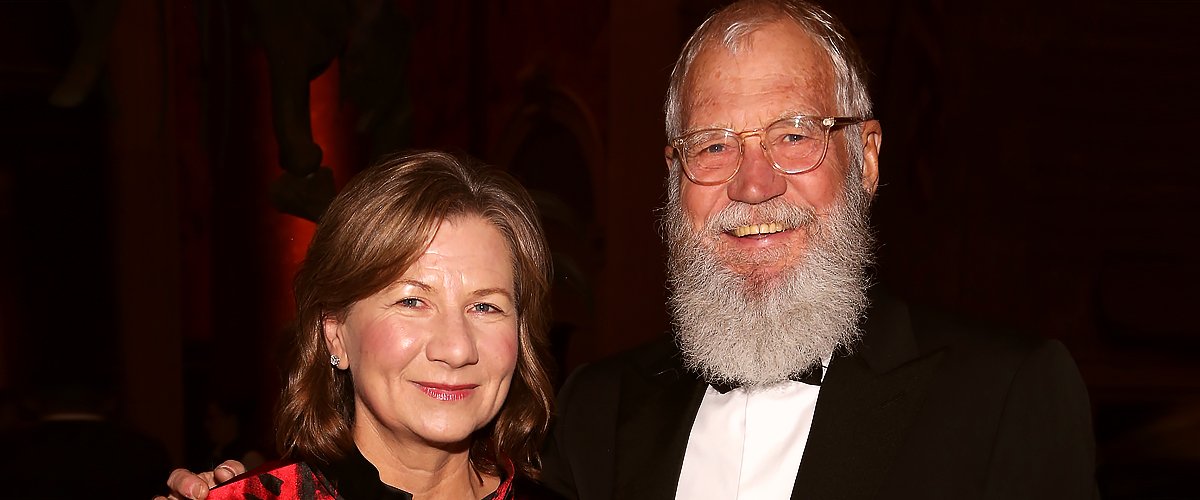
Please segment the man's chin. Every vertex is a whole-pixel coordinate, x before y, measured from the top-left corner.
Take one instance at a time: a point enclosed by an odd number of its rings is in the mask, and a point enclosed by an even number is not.
[[[722,265],[733,275],[739,277],[745,287],[744,291],[756,295],[771,291],[783,284],[794,267],[794,263],[786,262],[781,259],[722,258]]]

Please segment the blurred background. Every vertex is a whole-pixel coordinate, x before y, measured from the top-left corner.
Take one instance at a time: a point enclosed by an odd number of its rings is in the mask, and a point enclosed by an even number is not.
[[[123,447],[85,459],[78,440],[66,445],[83,464],[144,462],[157,492],[169,466],[211,467],[213,459],[273,457],[269,416],[280,384],[274,356],[292,310],[290,284],[323,202],[379,154],[406,148],[434,148],[466,153],[513,172],[536,196],[555,254],[554,341],[562,377],[572,368],[664,334],[664,249],[657,234],[655,209],[665,201],[661,104],[669,72],[683,40],[721,0],[666,0],[431,2],[400,0],[0,0],[0,287],[0,422],[8,437],[33,436],[48,416],[67,414],[105,424]],[[1184,1],[829,0],[823,3],[849,26],[868,60],[877,116],[883,122],[882,185],[873,211],[881,242],[877,279],[902,297],[1060,339],[1071,350],[1089,387],[1095,414],[1101,489],[1108,498],[1195,498],[1194,472],[1200,469],[1200,330],[1191,316],[1200,279],[1200,166],[1191,154],[1196,141],[1200,4]]]

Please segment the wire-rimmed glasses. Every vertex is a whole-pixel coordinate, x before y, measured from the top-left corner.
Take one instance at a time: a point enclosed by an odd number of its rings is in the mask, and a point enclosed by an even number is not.
[[[798,174],[810,171],[819,166],[827,153],[830,134],[833,128],[860,123],[868,119],[853,117],[819,117],[802,115],[776,121],[765,127],[737,132],[732,130],[719,128],[697,130],[672,139],[669,144],[673,149],[672,155],[680,161],[684,172],[692,182],[702,185],[717,185],[727,182],[737,174],[743,157],[745,138],[758,136],[765,155],[775,169],[786,174]]]

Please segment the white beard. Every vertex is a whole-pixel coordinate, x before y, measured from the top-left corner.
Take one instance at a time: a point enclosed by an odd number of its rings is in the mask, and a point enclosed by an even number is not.
[[[662,220],[669,250],[668,278],[672,289],[668,304],[685,365],[709,382],[757,387],[779,382],[828,358],[838,348],[849,351],[860,337],[859,322],[867,307],[868,269],[872,262],[873,237],[868,222],[869,196],[857,188],[859,183],[847,181],[848,188],[825,216],[819,216],[812,210],[791,205],[778,198],[763,204],[749,205],[736,202],[712,217],[703,231],[696,231],[683,212],[675,183]],[[766,279],[760,276],[737,274],[713,250],[722,230],[757,221],[787,221],[807,234],[806,252],[798,264]],[[745,256],[739,264],[773,262],[780,255],[758,254]]]

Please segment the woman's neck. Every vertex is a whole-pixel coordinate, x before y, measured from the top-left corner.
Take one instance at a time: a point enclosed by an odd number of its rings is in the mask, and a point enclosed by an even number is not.
[[[469,443],[465,443],[444,447],[385,438],[369,431],[355,433],[355,442],[363,456],[379,471],[380,480],[390,486],[404,490],[418,499],[465,499],[478,500],[495,490],[499,484],[499,478],[475,473],[469,461]]]

